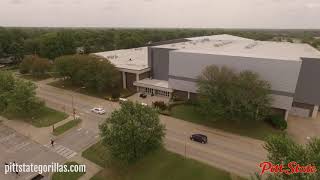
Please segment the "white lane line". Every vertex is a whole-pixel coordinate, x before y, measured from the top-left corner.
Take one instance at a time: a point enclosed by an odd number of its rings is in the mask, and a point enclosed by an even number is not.
[[[65,158],[69,159],[76,155],[78,153],[75,152],[70,155]]]

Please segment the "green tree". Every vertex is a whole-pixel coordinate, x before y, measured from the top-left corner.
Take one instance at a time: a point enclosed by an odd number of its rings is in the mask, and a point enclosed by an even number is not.
[[[9,93],[7,98],[8,104],[7,109],[6,107],[6,112],[10,114],[17,114],[21,116],[27,116],[29,117],[35,114],[42,104],[36,97],[35,95],[36,95],[35,91],[36,87],[32,82],[28,81],[24,81],[19,79],[15,79],[15,82],[13,90]]]
[[[106,60],[101,61],[101,59],[93,56],[85,55],[70,55],[68,56],[64,56],[60,57],[55,60],[55,68],[61,77],[68,79],[73,83],[79,85],[84,86],[88,88],[99,92],[115,87],[119,84],[120,80],[120,75],[118,71],[113,64],[110,63],[110,61]]]
[[[8,104],[8,97],[10,93],[11,92],[13,91],[15,83],[15,80],[12,74],[8,72],[4,71],[0,71],[0,113],[4,111],[7,108]]]
[[[12,73],[0,71],[0,104],[1,110],[0,112],[9,114],[13,114],[24,117],[30,117],[36,114],[43,105],[43,103],[38,100],[35,95],[35,91],[36,87],[33,83],[28,81],[24,81],[13,77]]]
[[[47,73],[48,73],[51,68],[51,62],[47,59],[32,55],[28,55],[30,56],[26,56],[24,59],[20,64],[20,73],[24,74],[29,73],[36,77],[38,76],[42,76]]]
[[[310,141],[305,145],[298,144],[291,139],[285,135],[277,135],[268,137],[264,147],[268,152],[268,161],[274,164],[282,164],[286,166],[291,162],[295,162],[301,165],[301,166],[305,166],[310,164],[314,166],[318,169],[320,168],[320,158],[319,154],[320,150],[320,139],[315,138]],[[312,174],[304,173],[300,173],[292,174],[288,175],[284,173],[280,173],[275,175],[270,175],[267,179],[274,180],[272,179],[287,180],[298,180],[302,179],[311,180],[316,180],[320,179],[320,174],[318,170],[316,173]]]
[[[8,53],[13,57],[14,63],[20,63],[22,60],[24,56],[24,49],[23,45],[19,42],[13,42],[9,47]]]
[[[34,61],[34,57],[32,56],[26,56],[20,64],[19,66],[19,70],[21,74],[26,74],[31,72],[33,63]]]
[[[42,76],[49,72],[51,68],[51,63],[48,59],[42,58],[40,58],[36,56],[35,57],[32,64],[31,68],[32,72],[32,75],[37,77],[38,76]]]
[[[101,134],[103,139],[103,143],[109,148],[111,153],[115,158],[128,162],[134,162],[140,159],[150,152],[158,148],[162,145],[162,140],[164,136],[164,126],[160,124],[159,117],[155,109],[150,108],[137,103],[127,102],[122,105],[120,110],[114,111],[108,119],[100,126]]]
[[[261,120],[268,114],[271,100],[269,96],[270,88],[269,83],[260,79],[258,74],[248,71],[244,71],[236,74],[233,70],[225,66],[221,67],[212,65],[207,67],[206,67],[198,79],[200,110],[207,116],[211,115],[228,119],[238,119]]]

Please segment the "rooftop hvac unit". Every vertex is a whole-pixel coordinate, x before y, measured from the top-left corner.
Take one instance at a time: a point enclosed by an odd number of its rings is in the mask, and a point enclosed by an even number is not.
[[[259,42],[254,41],[256,42],[250,44],[245,47],[247,49],[251,49],[259,44],[257,43]]]
[[[201,40],[202,43],[210,41],[210,39],[209,38],[205,38]]]

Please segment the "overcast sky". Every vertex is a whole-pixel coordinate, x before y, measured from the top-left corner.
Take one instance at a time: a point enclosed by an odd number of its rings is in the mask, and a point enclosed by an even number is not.
[[[0,26],[32,26],[75,27],[180,27],[209,28],[314,28],[320,28],[320,0],[0,0]]]

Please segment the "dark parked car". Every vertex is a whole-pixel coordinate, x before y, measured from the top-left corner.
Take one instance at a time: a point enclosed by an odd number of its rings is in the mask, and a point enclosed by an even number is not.
[[[146,98],[148,96],[144,93],[141,93],[140,96],[142,98]]]
[[[198,142],[205,144],[206,144],[208,140],[207,141],[207,136],[200,134],[194,134],[190,136],[190,140]]]

